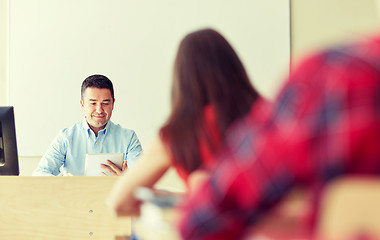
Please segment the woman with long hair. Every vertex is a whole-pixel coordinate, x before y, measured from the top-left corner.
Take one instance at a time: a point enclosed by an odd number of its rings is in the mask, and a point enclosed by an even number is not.
[[[129,215],[137,212],[139,202],[132,196],[135,189],[141,186],[152,187],[169,168],[174,166],[182,179],[187,183],[189,175],[194,171],[201,169],[211,169],[215,164],[213,156],[222,145],[228,127],[235,121],[245,116],[258,98],[258,93],[251,84],[243,65],[236,53],[224,37],[216,31],[211,29],[203,29],[189,34],[180,42],[174,65],[172,88],[172,109],[168,120],[160,130],[158,136],[151,146],[138,160],[132,170],[127,171],[115,185],[108,199],[108,203],[118,214]]]

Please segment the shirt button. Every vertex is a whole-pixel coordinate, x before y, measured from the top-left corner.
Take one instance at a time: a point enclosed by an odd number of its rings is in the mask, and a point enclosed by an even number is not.
[[[98,143],[99,142],[95,142],[96,146]]]

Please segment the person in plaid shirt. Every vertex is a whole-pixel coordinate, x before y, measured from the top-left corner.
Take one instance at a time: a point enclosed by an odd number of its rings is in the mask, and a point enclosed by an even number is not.
[[[269,109],[255,105],[247,117],[232,128],[228,137],[227,147],[218,156],[218,162],[222,162],[182,206],[179,224],[179,231],[183,239],[241,239],[271,209],[292,189],[297,186],[311,188],[316,200],[326,183],[340,176],[348,174],[363,175],[376,175],[380,173],[380,34],[379,36],[331,48],[308,57],[292,73]],[[311,226],[315,223],[318,204],[313,204],[314,213],[311,218]]]

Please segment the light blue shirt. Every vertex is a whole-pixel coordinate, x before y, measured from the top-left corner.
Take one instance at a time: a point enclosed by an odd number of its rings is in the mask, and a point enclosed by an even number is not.
[[[45,154],[42,158],[36,170],[34,171],[33,176],[56,176],[60,174],[60,167],[63,166],[63,172],[71,173],[75,176],[83,176],[85,167],[85,157],[87,153],[91,154],[96,153],[124,153],[127,161],[127,166],[131,168],[142,151],[142,146],[134,131],[129,129],[123,128],[119,125],[109,121],[104,129],[98,132],[98,137],[96,137],[94,133],[90,128],[85,118],[84,121],[77,123],[70,128],[66,128],[61,131],[52,143]]]

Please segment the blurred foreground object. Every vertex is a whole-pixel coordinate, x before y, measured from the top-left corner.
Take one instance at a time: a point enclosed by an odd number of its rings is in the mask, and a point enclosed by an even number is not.
[[[179,224],[181,234],[184,239],[241,239],[246,236],[248,230],[259,223],[294,187],[305,187],[311,190],[313,195],[311,199],[312,209],[308,222],[312,233],[317,223],[321,193],[333,180],[346,175],[379,175],[380,171],[380,80],[380,35],[370,38],[366,38],[317,53],[304,60],[291,75],[269,110],[268,117],[261,126],[257,124],[257,116],[261,116],[263,112],[256,110],[256,103],[247,117],[230,131],[226,139],[229,145],[217,156],[219,164],[211,174],[209,179],[186,201],[183,216]]]
[[[162,239],[173,240],[180,239],[174,225],[172,224],[176,219],[174,206],[175,208],[184,195],[181,194],[162,190],[140,187],[135,191],[135,197],[143,202],[140,209],[140,217],[132,221],[133,229],[139,240],[151,240]]]

